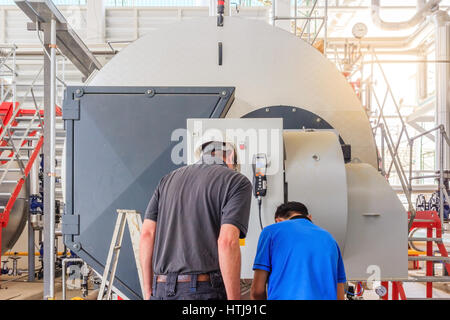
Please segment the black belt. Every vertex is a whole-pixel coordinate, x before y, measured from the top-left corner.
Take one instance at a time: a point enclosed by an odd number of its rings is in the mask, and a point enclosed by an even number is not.
[[[177,282],[190,282],[192,279],[192,275],[178,275],[177,278]],[[205,282],[210,281],[210,275],[208,274],[198,274],[197,277],[197,281],[200,282]],[[157,275],[156,278],[158,283],[163,283],[167,282],[167,275]]]

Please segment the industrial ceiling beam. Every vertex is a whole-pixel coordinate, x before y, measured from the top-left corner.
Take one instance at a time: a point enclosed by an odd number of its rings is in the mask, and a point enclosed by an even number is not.
[[[70,26],[64,17],[51,0],[15,0],[16,5],[27,15],[32,22],[28,27],[29,30],[35,30],[37,25],[40,30],[43,24],[49,24],[52,18],[55,18],[57,24],[56,37],[56,44],[61,53],[67,57],[84,76],[86,79],[93,71],[101,69],[102,65],[95,57],[78,35]]]

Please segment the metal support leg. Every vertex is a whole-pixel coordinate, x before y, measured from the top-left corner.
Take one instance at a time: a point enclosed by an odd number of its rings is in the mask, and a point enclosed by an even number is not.
[[[426,276],[428,277],[432,277],[434,272],[433,273],[434,264],[433,266],[433,261],[426,261]],[[432,298],[432,294],[433,284],[432,282],[427,282],[426,285],[426,298]],[[427,250],[427,256],[433,256],[433,242],[431,241],[427,241],[427,246],[426,244]],[[427,237],[432,239],[433,235],[433,230],[431,227],[427,227]]]
[[[32,283],[35,279],[35,253],[34,255],[35,249],[34,247],[35,243],[35,233],[31,223],[31,215],[32,214],[28,213],[28,281]]]
[[[392,284],[392,300],[398,300],[398,291],[397,282],[393,281]]]
[[[113,279],[114,279],[121,246],[126,222],[126,216],[124,212],[119,212],[118,216],[114,230],[110,247],[108,254],[107,261],[104,271],[101,284],[98,295],[98,300],[103,300],[104,296],[106,300],[110,300],[111,296],[112,284]],[[106,295],[105,295],[104,291],[108,281],[108,287]],[[111,267],[111,275],[109,273]]]
[[[55,274],[55,177],[55,125],[56,79],[56,20],[52,18],[50,26],[47,24],[43,25],[44,29],[44,44],[49,47],[45,48],[50,55],[50,59],[44,54],[44,153],[44,299],[53,300],[55,296],[54,292]]]
[[[388,300],[389,296],[389,282],[387,281],[382,281],[381,284],[385,289],[386,287],[386,293],[382,298],[382,300]]]

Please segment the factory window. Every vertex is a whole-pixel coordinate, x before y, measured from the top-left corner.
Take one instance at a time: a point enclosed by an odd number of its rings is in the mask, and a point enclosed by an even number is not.
[[[113,7],[122,7],[145,6],[205,6],[209,6],[209,0],[106,0],[106,6]],[[271,3],[267,0],[237,0],[235,1],[230,1],[233,6],[236,4],[243,6],[249,7],[254,6],[261,6],[266,5]]]
[[[201,1],[191,0],[106,0],[106,6],[119,7],[123,7],[144,6],[192,6],[201,5]]]
[[[53,0],[53,3],[58,6],[62,6],[67,5],[67,6],[72,5],[86,5],[86,0]],[[14,0],[0,0],[0,5],[15,5]]]

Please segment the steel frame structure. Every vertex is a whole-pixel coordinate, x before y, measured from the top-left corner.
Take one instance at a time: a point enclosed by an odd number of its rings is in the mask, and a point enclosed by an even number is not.
[[[304,40],[305,40],[313,46],[323,28],[324,34],[323,38],[324,44],[324,52],[326,52],[327,44],[327,32],[328,10],[328,0],[322,0],[326,3],[323,7],[323,15],[319,16],[314,15],[318,9],[317,7],[319,0],[313,0],[311,7],[298,6],[298,1],[296,0],[294,2],[294,16],[278,16],[276,10],[276,0],[272,0],[272,11],[271,20],[274,27],[276,26],[276,21],[280,21],[285,20],[290,21],[294,20],[294,34]],[[319,27],[315,26],[314,30],[315,31],[311,31],[311,22],[321,21]],[[298,21],[304,21],[303,26],[298,36],[297,27]],[[307,8],[308,13],[305,16],[300,10],[300,17],[299,14],[299,10]],[[306,39],[304,38],[305,30],[308,30]],[[314,36],[311,40],[311,33],[314,32]]]
[[[43,47],[45,53],[43,66],[44,72],[44,158],[44,299],[53,300],[55,296],[55,229],[55,198],[56,156],[55,152],[56,140],[56,126],[55,128],[57,83],[56,68],[56,56],[57,50],[69,59],[86,78],[95,70],[100,69],[101,65],[73,29],[71,29],[64,17],[51,0],[39,0],[35,1],[15,0],[16,3],[32,21],[28,26],[29,30],[44,32]]]

